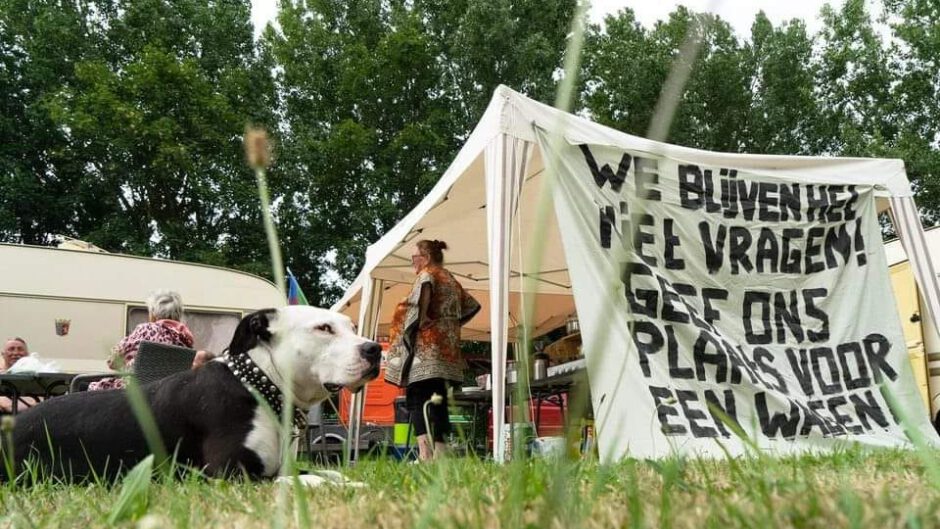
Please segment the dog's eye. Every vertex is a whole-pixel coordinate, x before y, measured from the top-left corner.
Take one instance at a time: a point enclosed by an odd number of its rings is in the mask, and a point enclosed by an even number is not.
[[[333,327],[329,324],[322,324],[315,327],[315,330],[327,333],[328,334],[334,334],[334,332]]]

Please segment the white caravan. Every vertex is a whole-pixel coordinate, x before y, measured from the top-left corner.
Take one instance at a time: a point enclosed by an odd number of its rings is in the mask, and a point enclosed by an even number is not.
[[[186,310],[184,320],[196,338],[195,347],[219,353],[227,347],[235,327],[243,314],[257,309],[285,305],[283,294],[269,281],[247,273],[213,266],[100,252],[97,248],[86,244],[70,244],[71,249],[5,244],[0,244],[0,339],[15,336],[22,337],[43,360],[54,360],[63,371],[81,373],[107,371],[106,360],[112,347],[133,328],[147,319],[146,298],[155,289],[171,289],[180,293]]]

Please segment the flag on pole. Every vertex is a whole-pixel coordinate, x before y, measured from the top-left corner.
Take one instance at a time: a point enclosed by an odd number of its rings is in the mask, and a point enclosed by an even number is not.
[[[300,288],[299,284],[296,278],[292,273],[289,268],[287,268],[288,282],[288,301],[289,305],[309,305],[309,304],[304,294]]]

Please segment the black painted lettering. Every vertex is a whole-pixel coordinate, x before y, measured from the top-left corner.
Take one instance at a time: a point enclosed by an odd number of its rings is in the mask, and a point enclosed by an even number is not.
[[[699,222],[699,229],[705,253],[707,267],[710,274],[717,272],[723,266],[724,251],[724,247],[727,231],[727,227],[723,225],[718,225],[716,231],[715,238],[712,239],[711,234],[710,225],[707,221]]]
[[[839,199],[839,194],[844,192],[844,186],[840,185],[830,185],[827,190],[828,194],[828,199],[830,206],[827,211],[826,218],[827,222],[833,223],[842,221],[842,208],[844,204],[844,200]]]
[[[875,396],[871,390],[867,390],[860,394],[853,394],[849,395],[849,400],[854,407],[857,415],[865,430],[869,431],[873,429],[875,425],[885,429],[889,426],[889,422]]]
[[[729,295],[727,290],[716,288],[702,288],[703,312],[703,319],[710,324],[712,324],[716,321],[720,320],[720,312],[714,309],[711,302],[713,300],[727,300]]]
[[[738,197],[743,217],[749,221],[753,220],[756,209],[756,204],[758,196],[758,182],[750,183],[743,179],[737,181],[738,189]]]
[[[615,221],[615,217],[614,208],[611,206],[605,206],[599,209],[599,225],[600,243],[601,247],[607,249],[611,248],[612,229]]]
[[[704,394],[709,412],[723,437],[730,437],[729,427],[734,428],[740,427],[737,417],[736,410],[736,404],[733,391],[730,389],[723,390],[724,402],[722,405],[714,391],[710,390],[705,390]]]
[[[673,400],[673,394],[668,388],[649,386],[649,390],[653,398],[654,403],[661,426],[661,430],[664,435],[669,436],[682,435],[687,433],[686,428],[682,425],[669,422],[669,416],[679,416],[678,410],[670,404]]]
[[[872,333],[863,339],[865,354],[875,382],[879,383],[883,380],[882,375],[886,376],[889,380],[893,381],[897,379],[898,375],[887,361],[887,356],[891,348],[891,344],[883,335],[876,333]]]
[[[816,226],[809,229],[807,233],[805,250],[805,258],[804,273],[809,274],[818,272],[824,270],[824,265],[822,261],[817,262],[813,258],[820,255],[822,250],[822,245],[816,242],[816,238],[822,238],[825,233],[825,229],[820,226]]]
[[[802,274],[802,255],[799,247],[791,247],[791,240],[800,240],[803,236],[803,229],[797,228],[785,228],[782,232],[781,256],[782,258],[780,269],[781,273]]]
[[[823,395],[833,395],[842,391],[837,362],[831,348],[823,346],[810,349],[810,362],[814,376],[818,384]],[[826,369],[822,365],[824,361],[826,365]],[[828,381],[825,373],[828,372]]]
[[[790,333],[798,343],[804,341],[804,333],[800,318],[798,307],[798,297],[797,292],[791,290],[789,293],[789,303],[787,303],[786,295],[782,292],[776,292],[774,295],[774,312],[777,335],[777,343],[787,343],[786,336],[786,330],[789,329]]]
[[[654,244],[654,234],[643,230],[644,226],[655,227],[655,219],[651,214],[633,215],[633,224],[635,227],[635,232],[633,238],[635,252],[639,256],[642,261],[651,266],[657,266],[657,261],[655,257],[644,253],[644,246]]]
[[[693,379],[695,375],[692,367],[680,365],[678,341],[676,340],[674,327],[671,325],[665,325],[667,347],[669,374],[670,378],[677,379]]]
[[[771,296],[769,292],[753,291],[749,290],[744,292],[743,309],[743,320],[746,336],[747,343],[761,345],[771,343],[773,338],[773,330],[770,323],[771,309]],[[753,318],[755,305],[757,305],[760,311],[760,318],[761,332],[755,332]]]
[[[768,384],[771,388],[784,394],[789,394],[785,380],[780,371],[775,368],[773,364],[774,357],[772,353],[765,348],[757,346],[753,350],[753,354],[755,362],[762,373],[773,378],[775,382],[774,384]]]
[[[815,299],[820,298],[825,299],[828,295],[828,290],[824,288],[816,288],[812,289],[806,289],[802,291],[806,316],[818,320],[821,324],[819,331],[811,329],[807,330],[807,336],[810,341],[815,343],[827,341],[830,335],[828,314],[816,305]]]
[[[694,210],[702,207],[704,190],[703,177],[701,170],[697,165],[686,165],[680,164],[678,167],[679,191],[682,208]]]
[[[714,187],[712,175],[712,170],[707,169],[703,171],[703,181],[705,189],[704,198],[706,212],[713,213],[721,210],[721,205],[714,200]]]
[[[824,246],[825,250],[826,264],[828,268],[835,268],[839,264],[836,258],[836,253],[842,256],[842,263],[848,263],[851,252],[852,241],[844,223],[827,230]]]
[[[760,392],[755,395],[755,405],[758,415],[758,420],[763,434],[769,438],[773,438],[779,435],[786,439],[791,439],[795,437],[796,433],[801,417],[800,409],[791,401],[789,413],[774,411],[772,416],[771,416],[766,393]]]
[[[619,193],[625,180],[631,163],[631,156],[626,153],[623,154],[616,174],[607,163],[599,168],[588,145],[582,144],[579,147],[584,156],[586,162],[591,171],[594,181],[598,188],[603,188],[604,184],[609,182],[612,191]]]
[[[787,221],[791,219],[797,221],[801,220],[801,212],[802,204],[800,194],[800,184],[795,183],[790,185],[784,184],[780,184],[779,188],[780,198],[780,217],[781,221]]]
[[[814,389],[812,381],[812,374],[807,353],[805,349],[800,349],[786,348],[785,353],[791,368],[797,380],[804,395],[809,396],[814,395]]]
[[[839,411],[839,407],[849,404],[844,395],[838,395],[828,400],[828,408],[830,413],[839,425],[850,433],[855,434],[863,433],[863,430],[861,426],[853,421],[852,417],[844,414]]]
[[[752,243],[752,237],[748,228],[734,226],[729,229],[729,262],[731,266],[731,274],[739,274],[739,265],[744,271],[749,272],[753,270],[753,266],[747,253]]]
[[[649,365],[649,356],[656,354],[661,350],[664,344],[664,338],[658,327],[653,323],[649,321],[639,320],[630,323],[630,329],[632,337],[638,353],[638,358],[644,377],[651,378],[651,369]]]
[[[761,222],[777,222],[780,220],[778,190],[778,184],[767,182],[760,182],[758,194],[759,208],[758,217]]]
[[[770,272],[777,273],[780,256],[779,247],[775,232],[769,228],[761,228],[757,241],[756,248],[755,263],[757,272],[762,273]]]
[[[711,438],[719,436],[717,430],[709,426],[703,426],[697,422],[708,418],[701,409],[694,408],[689,404],[699,401],[697,394],[693,391],[685,390],[677,390],[676,393],[680,406],[689,424],[692,435],[697,438]]]
[[[871,380],[863,354],[861,345],[857,342],[849,342],[838,345],[836,351],[842,371],[842,375],[845,385],[848,390],[852,390],[867,387],[871,385]],[[850,354],[854,361],[855,373],[850,365],[849,360]]]
[[[695,367],[696,378],[701,381],[707,380],[706,371],[706,365],[710,365],[715,366],[715,374],[714,381],[718,383],[723,383],[727,380],[728,372],[728,358],[722,349],[719,341],[710,333],[706,331],[700,331],[699,335],[693,347],[693,360]],[[715,352],[708,352],[709,348]]]
[[[824,408],[824,402],[815,400],[804,404],[797,401],[797,405],[801,409],[804,420],[800,430],[800,436],[807,436],[811,434],[813,427],[817,427],[824,436],[828,436],[832,433],[830,429],[827,425],[827,421],[817,411]]]
[[[676,309],[675,301],[682,305],[682,300],[677,293],[665,278],[657,276],[662,296],[662,305],[661,318],[667,321],[679,323],[689,323],[689,314]]]
[[[681,245],[679,237],[674,233],[674,220],[670,218],[663,219],[664,239],[665,244],[664,253],[664,264],[666,269],[673,270],[681,270],[685,269],[685,264],[684,260],[676,256],[676,249]]]
[[[625,286],[625,293],[630,310],[635,314],[653,317],[657,317],[658,295],[658,290],[639,288],[634,288],[634,281],[636,276],[653,276],[652,272],[650,268],[644,264],[631,262],[625,266],[622,281]]]

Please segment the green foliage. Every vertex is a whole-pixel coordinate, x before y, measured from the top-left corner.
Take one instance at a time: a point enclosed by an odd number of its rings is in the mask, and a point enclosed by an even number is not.
[[[11,0],[0,3],[0,44],[7,67],[0,70],[0,87],[9,110],[0,124],[6,136],[22,139],[5,142],[0,155],[4,192],[0,194],[1,238],[39,244],[48,243],[54,233],[80,237],[109,250],[236,266],[257,271],[264,257],[263,234],[259,230],[253,176],[242,161],[240,138],[246,122],[273,123],[274,95],[270,67],[255,47],[249,17],[250,2],[145,1],[25,2]]]
[[[510,84],[546,101],[554,95],[553,73],[560,63],[573,0],[550,3],[500,0],[384,2],[378,0],[283,1],[278,20],[282,31],[267,30],[263,44],[280,66],[276,80],[283,99],[284,126],[289,132],[281,147],[278,169],[291,177],[281,182],[285,207],[279,211],[279,230],[291,268],[298,275],[315,305],[334,298],[341,292],[323,279],[333,269],[349,281],[361,267],[365,247],[385,233],[436,183],[485,107],[498,83]]]

